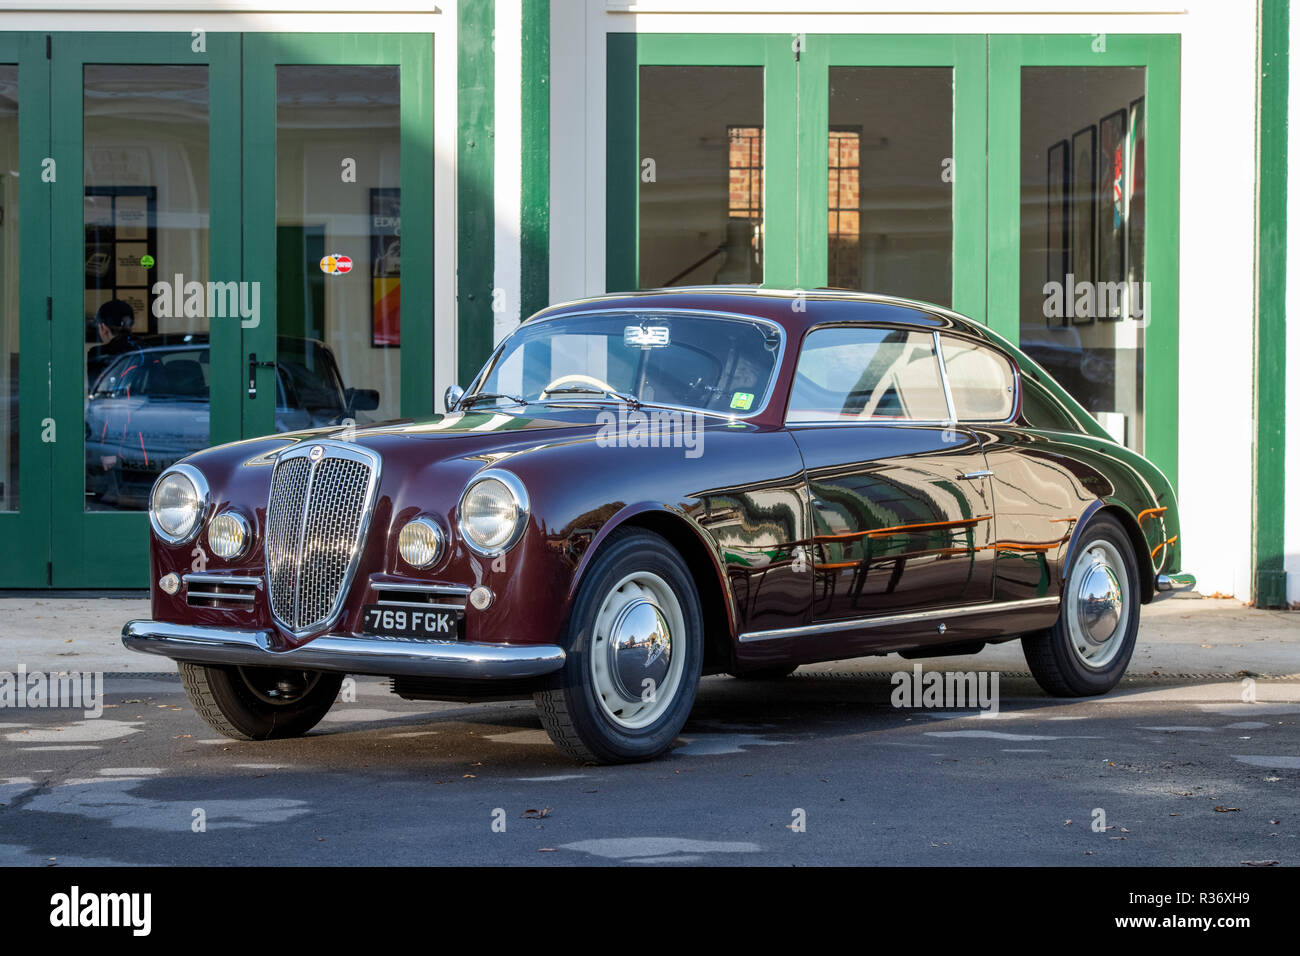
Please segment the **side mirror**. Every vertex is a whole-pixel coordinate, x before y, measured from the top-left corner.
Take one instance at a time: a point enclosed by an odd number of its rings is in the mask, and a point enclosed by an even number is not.
[[[362,389],[348,388],[343,392],[349,415],[357,411],[369,411],[377,409],[379,405],[379,392],[374,389]]]
[[[457,384],[453,384],[448,386],[444,394],[444,400],[446,411],[449,413],[455,410],[459,402],[466,392],[462,387]]]

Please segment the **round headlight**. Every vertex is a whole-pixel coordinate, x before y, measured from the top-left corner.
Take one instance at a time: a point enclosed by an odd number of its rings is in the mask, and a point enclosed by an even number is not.
[[[427,568],[433,565],[441,555],[444,537],[443,532],[434,522],[427,518],[419,517],[409,522],[400,530],[398,543],[399,553],[405,562],[415,568]]]
[[[209,525],[207,534],[210,547],[217,556],[226,559],[235,558],[244,552],[250,539],[250,533],[247,521],[239,514],[232,512],[223,512],[215,517]]]
[[[490,470],[473,482],[462,496],[459,509],[459,524],[461,532],[471,549],[484,556],[495,556],[508,550],[520,539],[529,513],[526,493],[520,480],[512,473]]]
[[[151,494],[149,514],[154,531],[161,537],[173,544],[187,541],[194,536],[200,525],[208,501],[208,489],[205,481],[197,469],[181,465],[163,474],[156,483]]]

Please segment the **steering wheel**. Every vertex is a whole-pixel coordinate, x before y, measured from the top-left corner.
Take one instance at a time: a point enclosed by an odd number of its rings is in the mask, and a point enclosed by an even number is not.
[[[546,387],[541,390],[541,394],[545,395],[561,385],[571,382],[589,385],[600,389],[605,393],[613,395],[619,392],[608,383],[593,376],[577,373],[560,376],[549,383]]]

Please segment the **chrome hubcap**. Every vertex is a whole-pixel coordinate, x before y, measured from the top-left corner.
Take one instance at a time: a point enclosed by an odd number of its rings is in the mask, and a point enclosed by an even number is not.
[[[1074,566],[1066,609],[1071,647],[1083,665],[1096,669],[1105,667],[1121,649],[1131,609],[1126,599],[1126,576],[1122,557],[1114,546],[1105,540],[1097,540],[1083,549]]]
[[[683,658],[680,645],[685,629],[680,603],[666,581],[651,572],[636,572],[624,578],[608,593],[597,615],[591,644],[590,667],[593,686],[604,713],[615,723],[627,729],[638,729],[653,723],[670,705],[682,680]]]

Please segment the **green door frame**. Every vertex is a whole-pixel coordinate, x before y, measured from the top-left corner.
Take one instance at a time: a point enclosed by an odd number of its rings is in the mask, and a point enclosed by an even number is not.
[[[9,543],[0,554],[0,578],[9,588],[45,587],[49,582],[51,533],[50,524],[50,482],[54,444],[43,439],[49,436],[50,401],[49,374],[51,335],[47,299],[51,289],[49,241],[51,191],[55,184],[43,182],[43,161],[50,156],[50,61],[46,59],[45,34],[0,33],[0,63],[18,65],[19,125],[19,251],[19,462],[19,506],[17,511],[0,512],[0,538]],[[83,430],[78,416],[54,431],[54,438],[76,445]]]
[[[807,248],[800,251],[800,285],[806,289],[827,283],[829,68],[843,66],[882,67],[950,67],[953,74],[953,247],[952,308],[983,323],[986,303],[986,162],[987,108],[986,39],[984,35],[808,35],[798,68],[799,122],[798,236],[812,238]],[[944,171],[935,169],[936,178]]]
[[[640,263],[638,254],[640,165],[639,126],[639,66],[754,66],[764,68],[764,121],[765,183],[794,183],[796,178],[796,79],[795,58],[791,35],[677,34],[611,33],[607,35],[607,120],[606,289],[612,292],[637,289]],[[764,228],[764,286],[786,288],[798,285],[798,251],[794,189],[765,189]]]
[[[985,271],[986,43],[984,35],[739,35],[700,35],[612,33],[607,36],[607,196],[606,289],[636,289],[638,276],[639,66],[758,66],[764,68],[765,184],[795,184],[765,189],[764,230],[764,287],[813,288],[827,284],[827,197],[829,73],[830,66],[945,66],[954,69],[954,168],[961,171],[955,182],[953,307],[983,321],[985,311]]]
[[[1022,67],[1057,67],[1138,66],[1146,68],[1146,176],[1148,233],[1172,237],[1168,242],[1147,242],[1145,279],[1151,283],[1145,337],[1143,401],[1147,424],[1145,456],[1158,465],[1177,489],[1178,444],[1179,172],[1180,44],[1176,35],[1103,35],[1104,49],[1097,49],[1099,37],[1084,35],[996,35],[989,37],[989,152],[988,175],[989,241],[988,321],[991,327],[1016,343],[1019,339],[1020,305],[1020,112]]]
[[[244,67],[243,158],[244,180],[243,259],[245,280],[260,282],[261,320],[257,326],[243,329],[243,363],[255,351],[260,361],[270,361],[276,353],[276,67],[280,65],[397,65],[400,70],[401,125],[400,166],[403,217],[401,299],[401,414],[412,418],[434,413],[433,356],[433,38],[428,34],[295,34],[267,33],[244,35]],[[259,399],[247,399],[246,365],[238,373],[243,384],[243,434],[251,437],[274,432],[274,384],[272,368],[256,369]]]
[[[88,64],[207,65],[209,72],[209,278],[236,279],[239,275],[239,34],[206,34],[204,51],[195,51],[190,33],[52,33],[50,78],[51,155],[57,163],[50,210],[52,278],[51,410],[61,439],[52,444],[50,528],[52,572],[50,583],[56,587],[106,588],[143,586],[148,576],[148,519],[144,512],[87,512],[85,508],[84,398],[82,386],[85,359],[83,275],[84,267],[83,67]],[[211,328],[211,439],[214,443],[238,436],[221,423],[237,421],[239,378],[226,373],[238,360],[238,326],[214,321]]]

